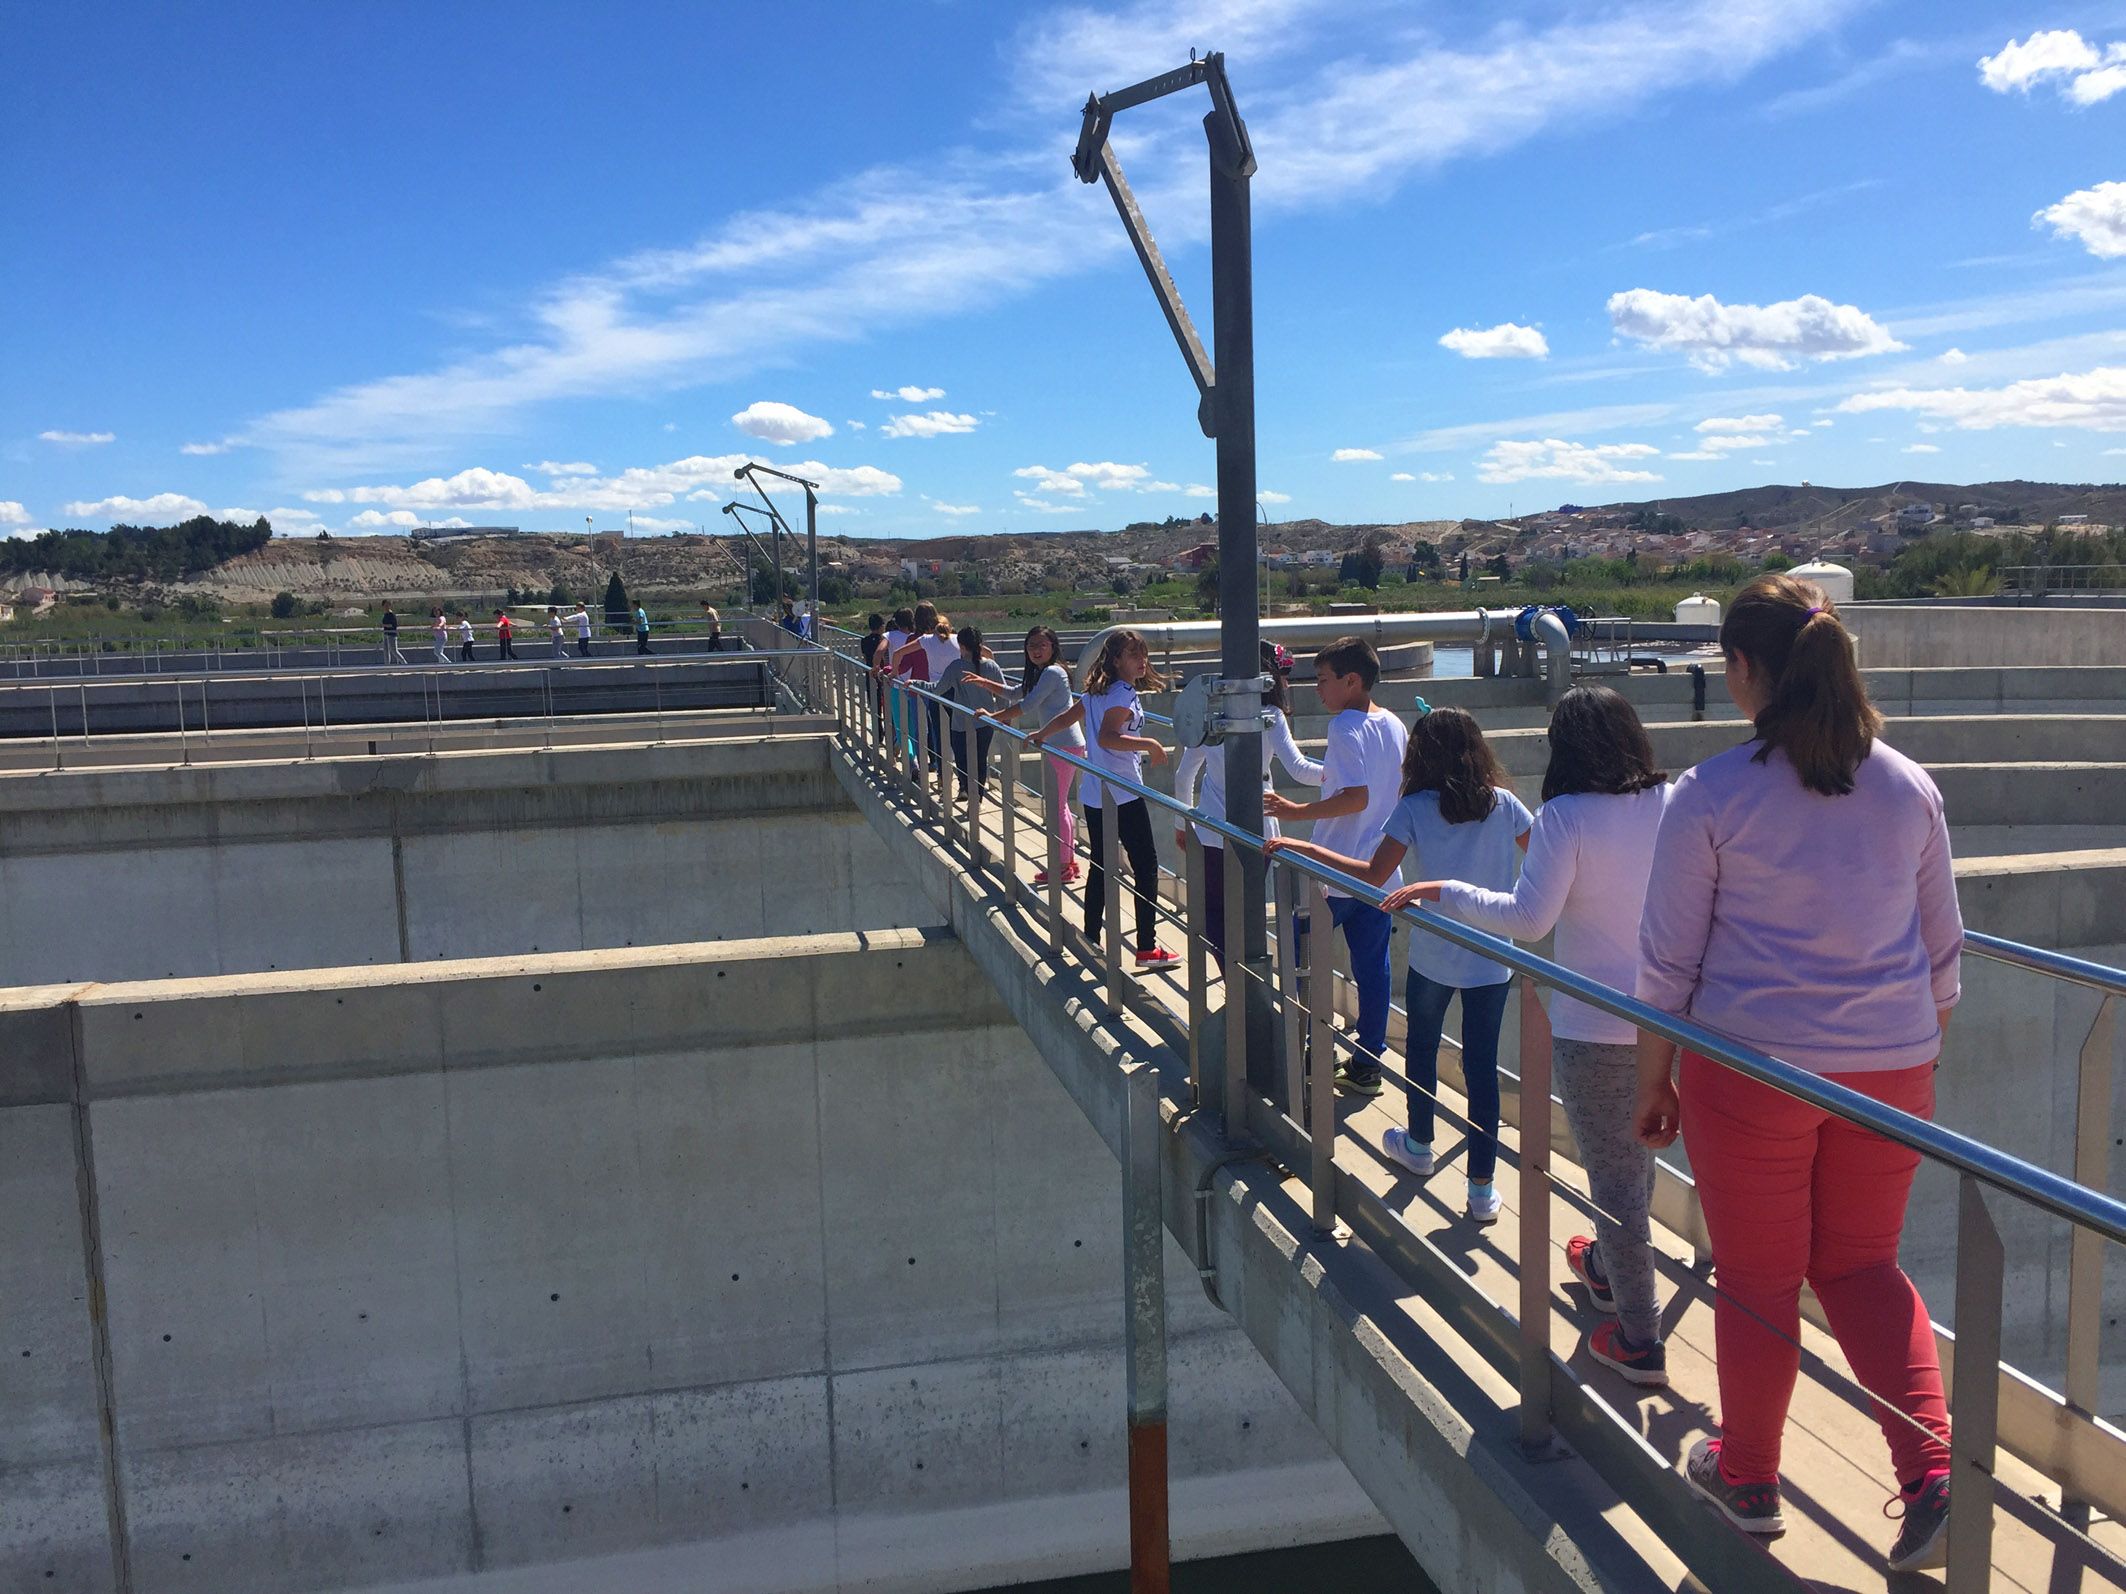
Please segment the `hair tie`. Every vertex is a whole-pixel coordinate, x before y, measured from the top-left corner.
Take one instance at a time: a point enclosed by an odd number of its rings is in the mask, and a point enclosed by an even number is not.
[[[1825,612],[1823,606],[1813,606],[1808,609],[1806,618],[1812,618]]]

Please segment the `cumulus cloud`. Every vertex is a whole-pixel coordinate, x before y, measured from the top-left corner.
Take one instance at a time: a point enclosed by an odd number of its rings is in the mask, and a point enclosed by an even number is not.
[[[731,417],[732,424],[743,433],[762,440],[784,445],[815,441],[832,435],[834,428],[830,422],[780,401],[756,401]]]
[[[405,485],[382,484],[308,490],[302,496],[310,502],[328,504],[379,504],[419,511],[465,509],[517,511],[548,509],[639,511],[663,507],[680,500],[714,500],[729,496],[734,489],[733,471],[750,460],[747,454],[694,456],[651,467],[630,467],[615,475],[563,479],[542,490],[511,474],[474,466],[448,477],[433,477]],[[898,476],[873,466],[832,467],[816,460],[789,463],[789,472],[819,482],[821,494],[858,497],[898,494],[904,485]]]
[[[1685,353],[1696,368],[1715,373],[1737,362],[1760,369],[1790,370],[1803,360],[1822,362],[1898,351],[1906,347],[1863,311],[1812,294],[1767,305],[1725,304],[1709,294],[1691,297],[1640,288],[1613,294],[1606,304],[1616,334],[1652,349]]]
[[[1045,513],[1074,513],[1074,505],[1069,503],[1060,503],[1040,497],[1037,493],[1031,493],[1014,488],[1013,497],[1021,507]]]
[[[1258,500],[1267,504],[1283,504],[1291,502],[1291,495],[1273,490],[1263,489],[1258,491]]]
[[[2115,42],[2102,49],[2073,29],[2041,30],[2020,41],[2012,40],[1997,53],[1978,62],[1982,84],[1998,93],[2020,92],[2026,95],[2041,85],[2058,88],[2070,102],[2081,107],[2097,104],[2126,89],[2126,41]]]
[[[597,466],[589,462],[561,462],[546,460],[535,463],[527,464],[524,469],[550,477],[567,477],[594,476],[598,474]]]
[[[87,519],[131,520],[138,517],[179,516],[187,517],[205,514],[208,508],[201,500],[173,492],[163,492],[144,498],[116,495],[93,501],[75,501],[65,505],[66,515]]]
[[[1958,347],[1952,347],[1939,356],[1941,363],[1952,365],[1959,365],[1967,362],[1970,357]]]
[[[1334,462],[1351,462],[1378,461],[1383,458],[1382,454],[1372,449],[1360,447],[1341,447],[1335,449],[1331,457]]]
[[[980,506],[953,504],[926,497],[923,501],[936,513],[948,516],[959,517],[981,514]]]
[[[1013,475],[1036,482],[1035,492],[1077,498],[1088,490],[1125,492],[1149,489],[1150,474],[1146,466],[1103,461],[1094,463],[1074,463],[1060,471],[1038,464],[1016,469]]]
[[[347,524],[347,529],[358,531],[380,530],[390,528],[410,528],[424,523],[421,517],[408,510],[383,511],[365,510],[351,517]]]
[[[32,524],[32,519],[22,502],[9,500],[0,500],[0,525],[11,526],[26,526]]]
[[[1936,445],[1925,443],[1913,443],[1903,447],[1902,452],[1908,454],[1938,454],[1942,450]]]
[[[1699,445],[1702,450],[1713,453],[1730,452],[1768,447],[1778,440],[1767,434],[1743,433],[1716,433],[1702,438]]]
[[[912,385],[905,385],[895,389],[871,389],[871,398],[884,401],[899,401],[912,404],[932,401],[944,398],[947,391],[940,387],[928,387]]]
[[[974,415],[937,410],[924,413],[899,414],[878,428],[881,436],[895,438],[926,438],[972,432],[980,424]]]
[[[1693,429],[1699,433],[1726,432],[1761,432],[1783,426],[1783,416],[1774,413],[1744,415],[1739,417],[1710,417],[1698,423]]]
[[[2126,365],[2014,382],[1997,388],[1901,388],[1857,394],[1841,402],[1837,409],[1851,413],[1899,410],[1925,415],[1969,430],[2008,427],[2072,428],[2102,432],[2126,432]]]
[[[1665,457],[1671,460],[1698,462],[1719,460],[1725,458],[1723,454],[1705,449],[1699,449],[1688,451],[1677,451],[1668,453]]]
[[[1470,359],[1523,358],[1545,359],[1550,350],[1543,333],[1536,328],[1508,322],[1486,329],[1455,328],[1438,340],[1440,346]]]
[[[1551,438],[1540,440],[1502,440],[1493,444],[1479,464],[1478,479],[1487,483],[1506,484],[1532,480],[1561,480],[1587,485],[1655,481],[1662,478],[1652,471],[1622,466],[1617,462],[1658,457],[1660,449],[1641,443],[1588,445]]]
[[[189,456],[213,456],[225,453],[234,445],[229,439],[210,442],[188,442],[181,445],[179,453]]]
[[[38,434],[39,440],[55,444],[71,446],[90,446],[108,444],[115,440],[115,434],[108,431],[85,432],[57,429],[47,429]]]
[[[2126,258],[2126,181],[2108,181],[2070,194],[2035,214],[2032,225],[2050,225],[2056,237],[2076,239],[2094,256],[2105,259]]]

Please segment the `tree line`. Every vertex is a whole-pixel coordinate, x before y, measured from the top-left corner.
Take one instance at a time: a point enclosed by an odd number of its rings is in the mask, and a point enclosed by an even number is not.
[[[222,562],[265,546],[273,532],[265,516],[248,524],[201,515],[164,528],[120,524],[103,533],[81,529],[47,530],[34,537],[0,542],[0,575],[47,572],[81,581],[175,581],[211,569]]]

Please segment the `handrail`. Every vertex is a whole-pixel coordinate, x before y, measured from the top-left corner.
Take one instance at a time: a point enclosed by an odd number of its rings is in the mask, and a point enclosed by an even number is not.
[[[1731,1040],[1687,1018],[1671,1015],[1502,939],[1414,906],[1390,915],[1432,933],[1800,1100],[1876,1133],[2119,1244],[2126,1244],[2126,1203],[1952,1130],[1886,1105],[1866,1095]],[[1137,781],[1119,776],[1066,749],[1042,744],[1039,750],[1246,849],[1261,852],[1264,839]],[[2126,990],[2126,972],[1983,936],[1982,954],[2107,990]],[[1275,860],[1349,897],[1382,909],[1386,893],[1299,854],[1281,853]],[[974,719],[978,712],[928,689],[927,684],[889,677],[890,686]],[[1031,745],[1031,734],[991,719],[994,732]]]

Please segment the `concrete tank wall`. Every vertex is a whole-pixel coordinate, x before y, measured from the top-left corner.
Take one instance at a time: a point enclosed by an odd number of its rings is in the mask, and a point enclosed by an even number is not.
[[[1905,605],[1880,606],[1858,605],[1841,610],[1848,627],[1858,639],[1862,664],[1869,669],[1988,666],[2113,666],[2126,656],[2126,610],[2043,606],[2003,608],[1968,605],[1923,606]]]
[[[1118,1179],[1111,1156],[954,940],[908,931],[444,965],[17,992],[0,997],[0,1285],[9,1304],[0,1386],[0,1587],[113,1589],[100,1421],[110,1421],[131,1590],[152,1594],[390,1588],[541,1589],[952,1589],[1116,1567],[1125,1557]],[[1209,1554],[1378,1529],[1365,1498],[1170,1246],[1176,1532],[1182,1553]],[[92,1286],[109,1300],[107,1344],[100,1347],[85,1306]]]
[[[903,926],[921,918],[915,891],[827,774],[827,743],[819,737],[764,737],[707,744],[569,748],[0,777],[0,985],[181,976],[737,938],[802,931]]]

